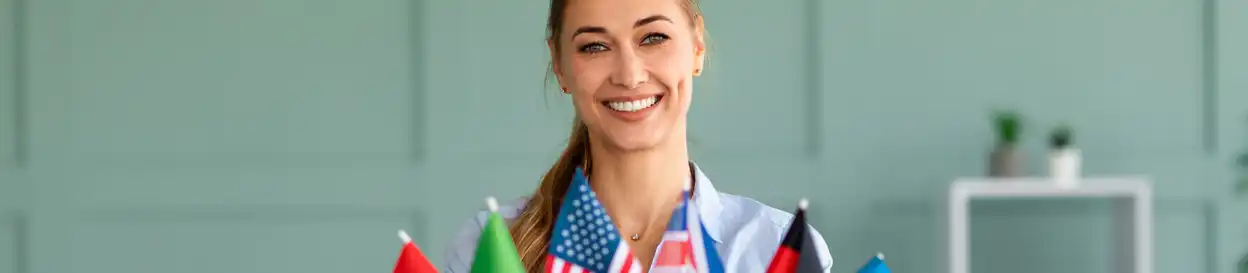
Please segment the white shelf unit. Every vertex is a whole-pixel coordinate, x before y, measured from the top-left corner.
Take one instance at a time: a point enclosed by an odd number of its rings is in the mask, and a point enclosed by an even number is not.
[[[1114,217],[1117,245],[1121,247],[1115,257],[1116,271],[1124,273],[1153,273],[1153,194],[1151,184],[1148,179],[1129,177],[1080,178],[1079,186],[1071,188],[1061,188],[1052,180],[1045,178],[966,178],[955,180],[950,186],[948,200],[948,233],[949,273],[970,273],[969,241],[970,235],[969,225],[970,221],[969,205],[971,201],[981,199],[1105,198],[1116,200],[1116,210]]]

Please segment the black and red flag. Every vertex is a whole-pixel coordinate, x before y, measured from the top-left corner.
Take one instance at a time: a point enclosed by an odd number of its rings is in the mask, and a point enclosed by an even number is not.
[[[813,243],[813,239],[808,230],[809,228],[806,222],[805,212],[809,202],[803,198],[799,203],[791,224],[765,273],[792,273],[823,272]]]

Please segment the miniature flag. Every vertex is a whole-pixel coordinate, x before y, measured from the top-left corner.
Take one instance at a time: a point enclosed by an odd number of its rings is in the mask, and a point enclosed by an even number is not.
[[[673,212],[671,218],[654,259],[651,272],[656,273],[681,272],[716,273],[724,273],[724,268],[721,259],[714,247],[713,241],[703,227],[698,210],[694,203],[690,202],[692,182],[687,182],[682,193],[682,202]]]
[[[858,273],[891,273],[891,269],[884,263],[884,255],[881,253],[875,256],[870,260],[860,269],[859,269]]]
[[[412,241],[410,237],[405,231],[401,230],[397,233],[404,244],[393,272],[396,273],[438,273],[437,269],[430,263],[418,247]]]
[[[823,272],[813,244],[813,238],[808,234],[805,213],[809,203],[807,199],[800,199],[798,207],[790,226],[768,267],[766,273],[806,273]]]
[[[524,273],[525,269],[505,224],[498,212],[497,200],[490,196],[486,201],[490,211],[487,223],[480,235],[470,272],[475,273]]]
[[[631,252],[627,243],[623,242],[613,222],[601,205],[580,168],[578,168],[561,207],[549,245],[545,266],[545,272],[585,272],[600,273],[641,272],[641,265]]]

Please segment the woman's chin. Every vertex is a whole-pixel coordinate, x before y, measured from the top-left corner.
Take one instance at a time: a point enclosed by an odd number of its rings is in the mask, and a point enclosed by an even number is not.
[[[610,134],[606,142],[615,150],[621,152],[633,152],[653,150],[666,140],[664,135],[657,132],[626,132],[628,133]]]

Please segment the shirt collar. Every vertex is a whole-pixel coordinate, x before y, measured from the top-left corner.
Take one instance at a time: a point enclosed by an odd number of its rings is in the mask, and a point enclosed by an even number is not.
[[[723,209],[723,205],[720,198],[720,193],[716,190],[711,181],[694,162],[689,162],[690,168],[693,174],[694,182],[694,192],[693,201],[697,208],[703,222],[703,226],[712,239],[718,243],[722,243],[720,232],[720,217],[717,217]]]

